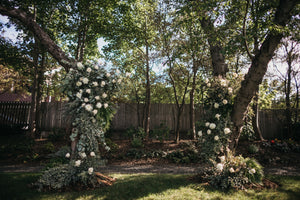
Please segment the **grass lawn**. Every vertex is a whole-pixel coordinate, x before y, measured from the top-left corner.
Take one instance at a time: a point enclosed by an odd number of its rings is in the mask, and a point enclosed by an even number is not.
[[[39,174],[35,173],[0,173],[0,199],[6,200],[19,199],[51,199],[55,200],[60,199],[76,199],[85,200],[90,199],[121,200],[142,199],[155,200],[153,199],[165,200],[202,199],[244,199],[276,199],[280,200],[289,199],[300,199],[300,176],[295,177],[287,176],[269,176],[268,178],[280,184],[280,187],[276,190],[271,190],[271,189],[259,191],[250,190],[246,191],[236,191],[232,190],[228,192],[224,192],[216,190],[208,186],[202,186],[189,180],[189,175],[177,175],[165,174],[161,175],[155,174],[113,174],[112,176],[118,179],[116,183],[110,187],[105,187],[94,190],[86,191],[60,192],[38,192],[30,189],[26,186],[38,178]]]

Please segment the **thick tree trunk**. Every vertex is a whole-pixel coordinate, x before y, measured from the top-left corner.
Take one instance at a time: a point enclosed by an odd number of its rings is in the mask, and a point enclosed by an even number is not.
[[[205,15],[201,21],[201,26],[203,29],[208,38],[208,42],[210,47],[210,52],[212,63],[213,71],[213,75],[216,76],[220,76],[224,77],[228,71],[228,67],[225,61],[225,58],[222,52],[223,49],[221,45],[218,41],[217,43],[215,38],[217,35],[213,23],[209,17]]]
[[[3,15],[11,17],[18,20],[19,21],[30,30],[39,41],[41,45],[43,45],[46,50],[68,71],[72,66],[75,61],[74,60],[74,59],[68,57],[65,53],[50,37],[34,20],[33,16],[32,16],[28,14],[24,11],[19,9],[13,8],[8,8],[1,5],[0,6],[0,13]]]
[[[270,31],[258,52],[255,56],[250,67],[248,72],[246,75],[241,87],[236,96],[232,114],[231,116],[234,124],[234,129],[231,135],[231,140],[230,147],[233,151],[237,147],[242,126],[243,126],[243,121],[244,115],[251,100],[255,94],[258,90],[259,85],[262,81],[265,74],[267,70],[268,64],[272,57],[279,43],[283,36],[281,32]],[[274,20],[274,24],[278,26],[284,27],[290,18],[292,10],[298,2],[295,0],[281,0],[276,12]]]

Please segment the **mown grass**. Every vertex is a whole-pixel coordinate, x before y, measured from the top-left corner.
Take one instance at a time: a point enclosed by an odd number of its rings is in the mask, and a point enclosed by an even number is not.
[[[73,199],[88,200],[92,199],[115,200],[131,200],[135,199],[160,200],[162,199],[167,200],[185,199],[190,200],[197,199],[231,199],[276,199],[281,200],[300,199],[300,176],[293,177],[291,176],[269,176],[268,178],[280,184],[279,188],[275,190],[267,189],[260,191],[249,190],[247,191],[239,191],[231,190],[227,192],[220,191],[208,186],[204,186],[194,182],[189,179],[190,175],[152,174],[113,174],[118,180],[113,186],[100,188],[95,190],[83,191],[61,192],[38,192],[27,187],[27,185],[33,182],[38,178],[39,174],[35,173],[0,173],[0,199],[6,200],[7,199],[51,199],[55,200],[60,199]]]

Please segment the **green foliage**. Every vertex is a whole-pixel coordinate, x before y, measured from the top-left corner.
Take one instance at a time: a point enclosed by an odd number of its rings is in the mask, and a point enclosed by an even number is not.
[[[252,144],[248,147],[248,152],[252,154],[255,154],[259,152],[259,146]]]
[[[137,148],[142,148],[144,146],[143,143],[142,138],[138,137],[134,137],[131,142],[132,147]]]
[[[145,136],[145,132],[143,128],[141,127],[136,128],[132,127],[131,126],[128,130],[127,128],[126,135],[131,139],[131,143],[132,147],[136,148],[140,148],[143,147],[143,140]]]
[[[157,139],[161,142],[162,142],[169,137],[169,129],[166,125],[166,124],[162,122],[161,124],[160,122],[160,125],[152,130],[152,132],[151,136]]]
[[[53,143],[51,142],[47,142],[47,143],[43,145],[43,151],[46,153],[51,153],[55,151],[55,147]]]
[[[48,135],[47,139],[48,137],[48,141],[49,140],[52,142],[56,142],[64,140],[66,135],[65,130],[66,129],[60,128],[56,128],[54,129],[53,129],[52,133]]]

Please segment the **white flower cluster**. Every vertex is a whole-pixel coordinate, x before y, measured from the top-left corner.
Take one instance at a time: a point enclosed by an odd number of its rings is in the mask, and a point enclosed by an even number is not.
[[[99,112],[99,110],[105,108],[106,110],[109,106],[108,99],[111,89],[115,88],[117,83],[121,83],[123,79],[115,77],[120,74],[120,70],[116,70],[115,73],[109,72],[105,72],[103,68],[101,68],[97,65],[92,66],[91,64],[85,65],[84,66],[81,62],[77,62],[75,69],[74,67],[67,75],[68,80],[66,85],[69,91],[68,94],[68,99],[73,102],[78,102],[78,103],[84,112],[85,110],[93,115],[91,116],[96,116]],[[131,76],[127,71],[126,76]],[[72,87],[72,82],[74,82],[74,87]]]

